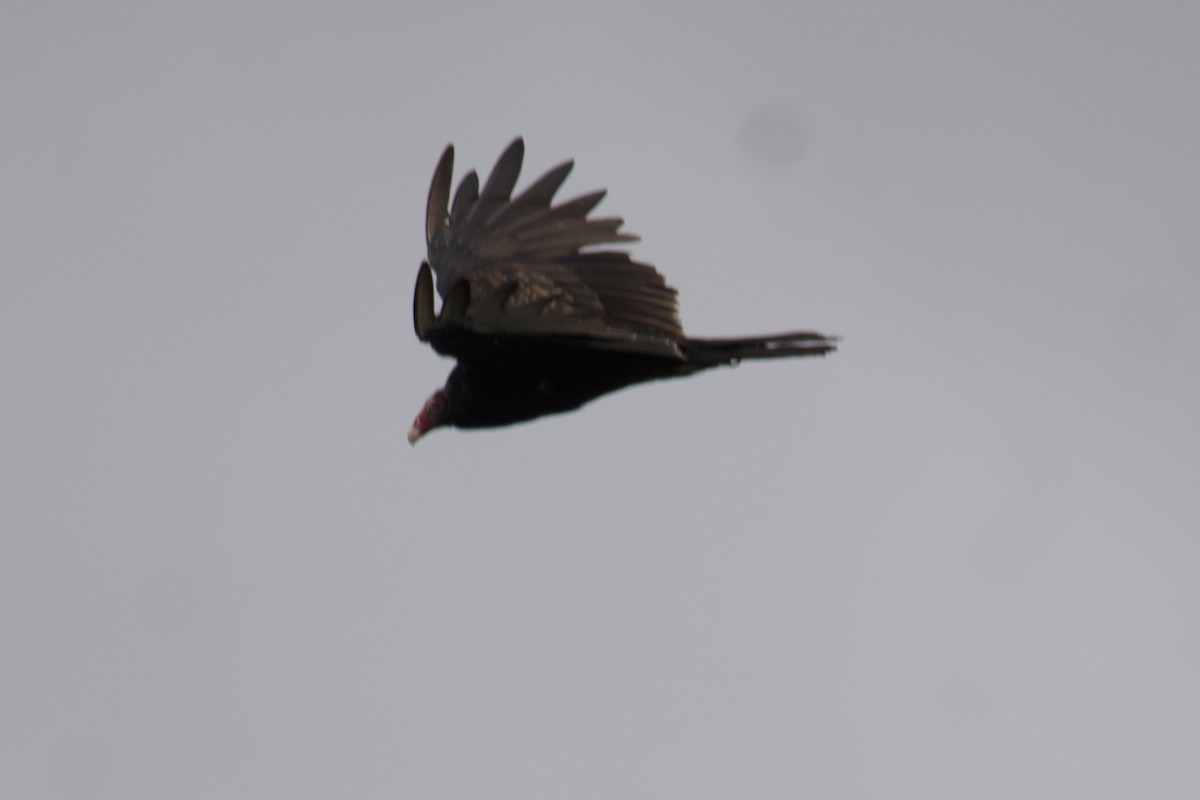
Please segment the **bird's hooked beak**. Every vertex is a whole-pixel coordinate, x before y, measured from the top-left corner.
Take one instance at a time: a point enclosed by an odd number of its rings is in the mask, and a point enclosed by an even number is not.
[[[419,416],[407,433],[407,439],[410,445],[415,445],[418,439],[422,436],[424,431],[420,424],[420,417]]]
[[[447,423],[448,400],[444,389],[439,389],[426,402],[414,420],[407,434],[409,444],[414,446],[418,439],[430,430]]]

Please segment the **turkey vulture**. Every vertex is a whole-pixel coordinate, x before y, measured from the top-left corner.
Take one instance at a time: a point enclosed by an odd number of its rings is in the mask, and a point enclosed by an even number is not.
[[[652,266],[633,261],[627,252],[595,247],[638,240],[636,236],[620,231],[622,219],[587,217],[606,193],[599,190],[553,206],[552,199],[574,165],[570,160],[550,170],[514,198],[512,194],[524,159],[524,141],[517,137],[502,154],[481,190],[476,172],[467,172],[450,201],[454,148],[448,145],[437,165],[427,199],[426,232],[428,259],[418,269],[413,310],[416,335],[439,353],[458,359],[444,386],[427,400],[407,435],[411,444],[432,428],[447,425],[470,428],[502,426],[575,409],[602,395],[639,382],[682,376],[745,359],[822,355],[835,349],[835,339],[810,331],[746,338],[702,339],[686,337],[680,322],[675,291]],[[434,311],[434,274],[442,309]]]

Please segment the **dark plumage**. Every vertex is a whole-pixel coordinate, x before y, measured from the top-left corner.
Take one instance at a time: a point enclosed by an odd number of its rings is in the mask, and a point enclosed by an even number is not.
[[[474,170],[463,178],[450,202],[454,147],[447,147],[437,165],[428,197],[426,221],[428,260],[420,266],[414,297],[414,324],[418,338],[458,361],[445,386],[428,399],[408,434],[411,443],[433,427],[448,425],[466,428],[501,426],[575,409],[603,394],[643,381],[682,376],[744,359],[822,355],[835,349],[834,339],[809,331],[751,338],[701,339],[687,338],[680,323],[676,293],[652,266],[633,261],[625,251],[594,248],[638,239],[620,231],[621,218],[588,218],[605,193],[593,192],[555,206],[552,199],[570,172],[572,161],[553,168],[516,197],[512,197],[525,152],[520,137],[503,152],[482,190]],[[442,308],[434,313],[434,273]]]

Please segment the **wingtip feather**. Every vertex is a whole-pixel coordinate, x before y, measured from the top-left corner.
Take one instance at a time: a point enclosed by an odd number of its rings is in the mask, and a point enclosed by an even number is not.
[[[426,222],[426,237],[427,245],[431,244],[434,238],[448,222],[449,210],[448,206],[454,158],[454,144],[449,144],[445,149],[436,167],[427,199]]]

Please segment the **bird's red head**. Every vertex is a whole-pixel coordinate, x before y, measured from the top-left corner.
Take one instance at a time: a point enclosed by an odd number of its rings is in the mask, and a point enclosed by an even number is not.
[[[431,429],[447,424],[449,420],[449,401],[445,389],[439,389],[427,400],[415,419],[408,433],[407,437],[410,444],[415,444],[418,439]]]

